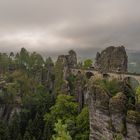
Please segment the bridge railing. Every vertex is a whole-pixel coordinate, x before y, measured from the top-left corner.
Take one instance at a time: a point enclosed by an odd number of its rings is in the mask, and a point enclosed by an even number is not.
[[[119,72],[115,71],[117,72],[113,71],[109,71],[104,73],[108,73],[119,74],[129,75],[138,76],[140,76],[140,73],[136,73],[126,72]],[[96,71],[100,72],[98,70],[91,68],[86,69],[84,68],[80,68],[75,67],[71,68],[71,69],[75,70],[73,69],[77,70],[81,70],[84,71],[82,70],[89,71],[94,71],[98,72]],[[101,73],[102,73],[102,72],[101,71]]]

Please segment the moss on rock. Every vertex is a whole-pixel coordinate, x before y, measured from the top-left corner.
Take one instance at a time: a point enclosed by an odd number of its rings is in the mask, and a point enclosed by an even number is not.
[[[132,110],[129,110],[127,113],[127,121],[130,122],[139,124],[140,122],[140,112]]]
[[[126,107],[127,99],[124,93],[120,92],[118,93],[113,97],[110,99],[109,108],[110,106],[110,111],[113,113],[118,113],[125,112],[126,111]]]

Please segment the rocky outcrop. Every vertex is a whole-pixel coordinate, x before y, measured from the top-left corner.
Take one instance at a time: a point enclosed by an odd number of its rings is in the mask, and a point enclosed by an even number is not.
[[[127,129],[127,133],[126,140],[139,140],[140,138],[140,112],[132,110],[129,110],[127,113],[126,125]]]
[[[127,108],[126,110],[127,106],[126,108],[127,103],[127,99],[124,93],[120,92],[121,93],[117,93],[116,96],[112,97],[109,102],[109,109],[110,113],[111,121],[112,130],[117,134],[127,135],[126,134],[126,114]]]
[[[44,69],[42,69],[42,74],[41,78],[42,76],[41,80],[42,79],[41,83],[47,88],[45,89],[51,93],[52,93],[54,87],[55,73],[54,68],[54,64],[51,58],[49,56],[46,60],[46,63]]]
[[[58,56],[58,60],[56,60],[60,62],[64,65],[63,66],[67,67],[66,66],[70,68],[76,67],[77,63],[77,56],[75,51],[71,50],[70,50],[68,55],[62,55]]]
[[[14,114],[15,113],[19,113],[21,110],[21,106],[17,105],[13,105],[9,104],[9,105],[4,104],[0,104],[0,118],[1,120],[10,121]]]
[[[71,50],[69,51],[69,55],[66,55],[67,60],[68,64],[68,66],[72,68],[72,67],[76,67],[77,63],[77,55],[75,51]]]
[[[76,95],[75,93],[76,98],[75,96],[77,103],[78,101],[78,112],[80,113],[84,105],[84,97],[85,89],[84,91],[86,80],[85,82],[85,78],[84,75],[80,72],[78,72],[78,74],[76,76],[75,91]]]
[[[63,79],[66,80],[70,73],[70,68],[75,68],[77,65],[77,56],[75,51],[71,50],[70,50],[68,55],[62,55],[58,56],[57,62],[56,63],[62,66],[63,74]]]
[[[98,85],[97,85],[95,80],[94,79],[90,79],[90,82],[88,84],[88,103],[89,107],[90,125],[90,140],[100,140],[104,138],[107,138],[105,139],[109,140],[113,139],[113,135],[110,129],[110,123],[111,121],[109,109],[109,96],[107,92],[102,88]]]
[[[76,53],[72,50],[70,50],[68,55],[62,55],[58,56],[58,58],[55,65],[55,83],[56,87],[59,87],[59,90],[63,92],[62,93],[70,94],[69,93],[69,84],[67,80],[67,79],[71,73],[71,68],[72,68],[76,67],[77,63],[77,57]]]
[[[115,72],[127,72],[127,66],[128,60],[127,55],[125,49],[125,47],[123,46],[116,47],[112,46],[110,47],[109,47],[104,50],[100,53],[98,52],[96,56],[95,68],[100,71],[103,72],[110,72],[108,71]]]
[[[10,121],[10,120],[12,117],[14,113],[19,113],[21,109],[21,97],[18,91],[17,93],[16,93],[13,100],[12,97],[11,99],[12,95],[10,95],[9,91],[7,91],[7,86],[11,85],[11,83],[7,83],[4,79],[5,78],[0,78],[0,118],[1,120]]]
[[[128,110],[127,106],[128,102],[127,96],[122,92],[117,92],[115,96],[109,94],[107,90],[98,83],[103,79],[95,76],[90,79],[87,85],[88,101],[89,108],[90,122],[90,140],[114,140],[118,139],[125,140],[139,140],[140,138],[140,112],[139,112],[135,110]]]

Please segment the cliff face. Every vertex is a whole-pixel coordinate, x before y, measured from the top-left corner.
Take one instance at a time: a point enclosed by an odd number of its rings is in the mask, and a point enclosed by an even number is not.
[[[7,88],[12,86],[12,84],[7,82],[4,77],[1,76],[0,79],[0,119],[3,120],[8,121],[6,122],[10,121],[10,120],[12,117],[14,113],[19,113],[21,109],[21,97],[18,90],[14,90],[17,92],[14,94],[14,98],[11,97],[13,97],[10,92],[11,92],[12,89],[10,87],[10,90],[7,90],[9,89]],[[14,84],[13,85],[14,87]]]
[[[125,49],[123,46],[118,47],[114,47],[112,46],[110,47],[109,47],[104,50],[100,53],[98,52],[96,56],[96,60],[95,65],[96,69],[102,72],[114,71],[127,72],[127,62],[128,62],[127,58],[128,60],[127,55]]]
[[[126,96],[123,92],[119,92],[114,95],[115,96],[110,96],[110,95],[104,88],[99,85],[97,81],[102,80],[98,78],[93,77],[95,78],[91,78],[88,84],[88,100],[90,120],[90,140],[114,140],[118,138],[122,140],[139,140],[140,138],[140,112],[137,111],[139,110],[129,110],[127,106],[128,102],[128,100]]]
[[[55,78],[55,82],[57,85],[59,80],[60,81],[61,79],[61,83],[57,86],[59,86],[61,91],[63,92],[61,93],[68,93],[69,95],[69,85],[67,79],[71,73],[70,67],[71,68],[72,68],[76,67],[77,63],[77,57],[76,53],[72,50],[70,50],[68,54],[69,55],[62,55],[58,56],[58,58],[55,65],[55,69],[57,69],[57,71],[60,71],[56,73],[60,73],[56,76],[57,78],[56,80]]]
[[[72,50],[70,50],[68,55],[62,55],[58,56],[57,63],[59,61],[60,62],[64,65],[62,66],[66,66],[71,68],[76,66],[77,64],[77,57],[76,53]]]
[[[70,67],[76,67],[77,63],[77,55],[75,51],[71,50],[69,51],[69,55],[66,56],[69,68]]]
[[[83,74],[79,72],[76,76],[75,89],[75,91],[76,95],[75,93],[76,99],[79,105],[78,108],[78,109],[79,114],[84,106],[85,102],[84,100],[85,88],[86,81],[84,75]]]
[[[12,117],[14,113],[19,113],[21,109],[22,108],[18,105],[12,105],[0,104],[0,119],[2,120],[9,121]]]
[[[58,56],[57,62],[56,63],[61,65],[62,66],[63,74],[63,79],[66,80],[66,79],[69,75],[70,71],[70,68],[72,68],[76,67],[77,63],[77,56],[75,51],[71,50],[70,50],[68,55],[62,55]]]

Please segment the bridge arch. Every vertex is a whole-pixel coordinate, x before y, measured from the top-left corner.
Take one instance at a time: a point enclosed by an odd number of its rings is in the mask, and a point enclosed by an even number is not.
[[[140,82],[139,79],[133,76],[125,76],[123,80],[125,82],[131,85],[131,86],[135,91],[137,87],[140,86]]]
[[[105,73],[102,74],[103,78],[107,79],[111,77],[109,74]]]
[[[91,71],[85,73],[85,74],[88,79],[89,79],[93,76],[94,76],[93,72],[89,72]]]
[[[117,79],[123,81],[123,80],[136,79],[134,80],[138,82],[136,83],[140,85],[140,74],[130,73],[120,73],[116,72],[115,74],[115,72],[101,73],[98,71],[89,69],[83,70],[85,69],[76,69],[72,68],[71,71],[71,73],[75,75],[79,74],[83,74],[89,77],[93,76],[98,75],[104,78],[115,79]]]

